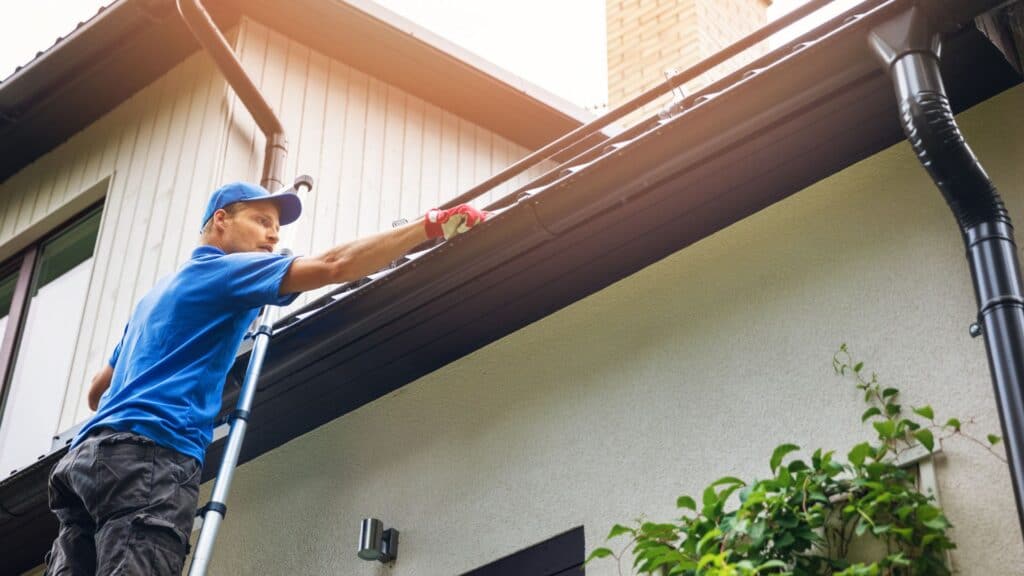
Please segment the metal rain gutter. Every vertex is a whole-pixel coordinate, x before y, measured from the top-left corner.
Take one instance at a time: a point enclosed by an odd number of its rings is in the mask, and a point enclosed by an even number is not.
[[[543,193],[548,190],[574,186],[581,176],[585,178],[602,164],[622,155],[622,149],[646,137],[658,135],[669,124],[683,121],[684,112],[665,119],[653,116],[625,130],[598,142],[590,140],[602,129],[721,64],[829,4],[832,0],[812,0],[766,26],[747,35],[710,57],[671,77],[664,82],[530,154],[483,182],[440,206],[446,208],[475,200],[495,187],[545,160],[571,156],[542,175],[486,206],[487,210],[498,213],[519,205],[526,205],[531,217],[530,227],[541,234],[531,240],[530,247],[555,237],[566,226],[555,226],[543,216],[556,203],[558,216],[572,216],[574,224],[623,201],[630,191],[623,190],[607,198],[606,204],[595,203],[593,198],[572,198]],[[862,19],[875,17],[905,0],[867,0],[803,34],[789,45],[777,48],[736,72],[729,74],[685,99],[687,113],[704,105],[721,93],[802,51],[806,48],[855,25]],[[362,288],[367,282],[359,281],[340,286],[324,296],[293,312],[279,322],[278,327],[297,322],[315,310],[337,301],[344,293]],[[711,147],[706,141],[696,146],[685,147],[691,155],[706,156]],[[754,116],[778,116],[781,112],[760,106],[748,118],[753,124]],[[415,248],[414,253],[445,244],[435,241],[428,241]],[[864,70],[842,70],[843,82],[862,74]],[[506,251],[527,251],[506,240],[499,248]],[[728,132],[742,131],[742,127],[734,124]],[[605,189],[604,181],[598,177],[598,188]],[[680,168],[678,160],[668,171]],[[529,211],[546,202],[546,207]],[[651,183],[647,177],[644,187]],[[693,164],[692,157],[686,163]]]
[[[528,155],[505,169],[440,206],[446,209],[473,200],[527,169],[541,162],[558,156],[585,142],[587,138],[642,107],[653,102],[665,94],[678,88],[775,34],[830,4],[832,0],[810,0],[805,4],[791,11],[769,24],[754,31],[707,58],[611,110],[584,125],[577,128]]]
[[[272,193],[283,187],[283,175],[287,153],[287,142],[283,125],[235,56],[230,46],[215,24],[213,20],[198,0],[177,0],[176,4],[181,15],[189,29],[204,50],[208,53],[252,116],[267,139],[260,184]]]
[[[755,73],[739,71],[700,91],[693,106],[671,119],[646,123],[614,137],[622,147],[603,143],[577,158],[589,156],[591,160],[581,167],[569,167],[573,160],[525,186],[531,189],[515,191],[492,205],[498,213],[465,238],[459,237],[417,255],[410,261],[365,282],[347,283],[275,324],[275,338],[280,338],[264,376],[264,402],[288,392],[291,386],[274,386],[285,380],[305,381],[317,375],[308,368],[325,360],[325,354],[340,362],[339,354],[328,352],[363,340],[365,331],[390,323],[420,303],[437,299],[452,289],[451,282],[473,278],[572,231],[618,207],[638,205],[640,196],[675,174],[696,169],[774,121],[794,114],[821,99],[821,92],[840,94],[869,76],[880,75],[861,39],[911,4],[908,0],[883,0],[865,3],[806,34],[796,46],[782,47],[748,65]],[[832,71],[832,75],[824,84],[818,75],[820,68],[808,67],[801,57],[810,52],[809,47],[842,51],[865,51],[863,64]],[[345,308],[346,325],[320,341],[317,347],[297,343],[303,326],[338,307]],[[816,89],[793,97],[785,86],[766,86],[766,76],[787,76],[790,84],[812,84]],[[714,125],[705,125],[696,117],[713,115],[712,111],[730,110],[732,121],[708,120]],[[405,281],[418,268],[430,268],[431,276],[445,281]],[[751,90],[759,90],[760,98],[754,101],[731,93],[748,83]],[[483,258],[447,257],[446,252],[464,253],[467,249]],[[366,300],[385,301],[388,306],[364,306]],[[709,141],[703,134],[721,132]],[[774,106],[765,106],[763,102],[779,102]],[[715,126],[731,126],[724,132]]]
[[[972,327],[972,334],[984,336],[1006,448],[1020,526],[1024,532],[1024,408],[1024,297],[1011,219],[996,188],[965,141],[955,121],[939,68],[941,41],[936,25],[947,13],[930,14],[920,7],[913,6],[871,31],[870,43],[881,63],[887,68],[895,87],[903,129],[920,161],[944,196],[961,230],[977,299],[979,331]]]

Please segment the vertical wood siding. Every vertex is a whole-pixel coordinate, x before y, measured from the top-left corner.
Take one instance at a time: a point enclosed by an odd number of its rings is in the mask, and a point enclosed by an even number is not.
[[[240,26],[238,50],[242,62],[285,125],[289,140],[286,181],[303,172],[316,178],[314,193],[304,199],[306,209],[302,218],[284,237],[298,254],[313,254],[334,244],[388,228],[399,218],[411,219],[480,182],[526,155],[529,151],[451,113],[319,53],[256,22],[244,19]],[[245,109],[232,96],[230,108],[231,120],[225,143],[223,168],[218,180],[254,179],[259,172],[264,140]],[[483,206],[539,174],[540,168],[496,189],[476,202]],[[320,289],[297,299],[292,310],[325,292]]]
[[[135,303],[158,278],[173,271],[190,253],[198,236],[199,216],[209,190],[214,187],[226,122],[227,87],[207,57],[197,53],[74,138],[86,143],[97,159],[97,177],[112,175],[94,259],[93,272],[83,314],[78,326],[79,333],[58,431],[63,430],[90,416],[84,393],[93,372],[103,365],[117,341]],[[59,147],[44,159],[60,164],[65,152]],[[82,189],[70,187],[65,194],[74,195]]]
[[[203,208],[210,192],[225,181],[259,179],[264,140],[252,119],[204,54],[194,55],[81,132],[0,185],[0,259],[6,259],[100,197],[95,184],[109,178],[104,210],[83,316],[67,320],[78,335],[57,433],[89,417],[84,393],[92,375],[105,361],[116,343],[135,303],[160,277],[172,272],[195,248]],[[285,124],[290,143],[286,180],[305,172],[317,179],[314,194],[304,199],[307,209],[288,240],[296,253],[316,253],[335,244],[387,228],[399,217],[413,218],[478,183],[525,155],[528,151],[469,122],[244,18],[233,35],[239,57]],[[540,174],[539,168],[478,200],[485,204]],[[323,289],[299,298],[293,309],[322,294]]]

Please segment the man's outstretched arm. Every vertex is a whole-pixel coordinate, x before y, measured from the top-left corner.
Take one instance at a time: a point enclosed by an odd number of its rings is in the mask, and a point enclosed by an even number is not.
[[[339,245],[315,257],[300,257],[293,262],[281,283],[279,291],[281,295],[307,291],[328,285],[357,280],[379,270],[430,238],[441,237],[449,238],[470,228],[486,218],[487,214],[467,205],[461,205],[446,211],[432,211],[423,219],[386,231]]]

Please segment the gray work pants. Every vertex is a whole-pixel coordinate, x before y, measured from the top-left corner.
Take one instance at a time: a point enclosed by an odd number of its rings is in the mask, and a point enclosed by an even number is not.
[[[56,464],[49,478],[49,504],[60,523],[59,533],[46,560],[46,575],[180,575],[188,548],[188,540],[196,508],[201,468],[195,459],[155,444],[151,439],[132,433],[101,429],[92,432]]]

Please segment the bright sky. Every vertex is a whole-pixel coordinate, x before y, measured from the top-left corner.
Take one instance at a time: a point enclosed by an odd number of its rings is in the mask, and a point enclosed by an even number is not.
[[[380,4],[521,77],[581,106],[592,107],[605,103],[606,94],[605,0],[520,0],[506,2],[471,0],[376,0]],[[19,66],[31,60],[36,52],[47,49],[56,38],[72,31],[78,22],[88,19],[103,5],[110,4],[110,0],[23,0],[4,2],[0,12],[0,78],[6,78]],[[802,27],[808,27],[854,4],[858,0],[836,0],[831,6]],[[769,18],[776,18],[808,0],[775,0],[769,11]]]

